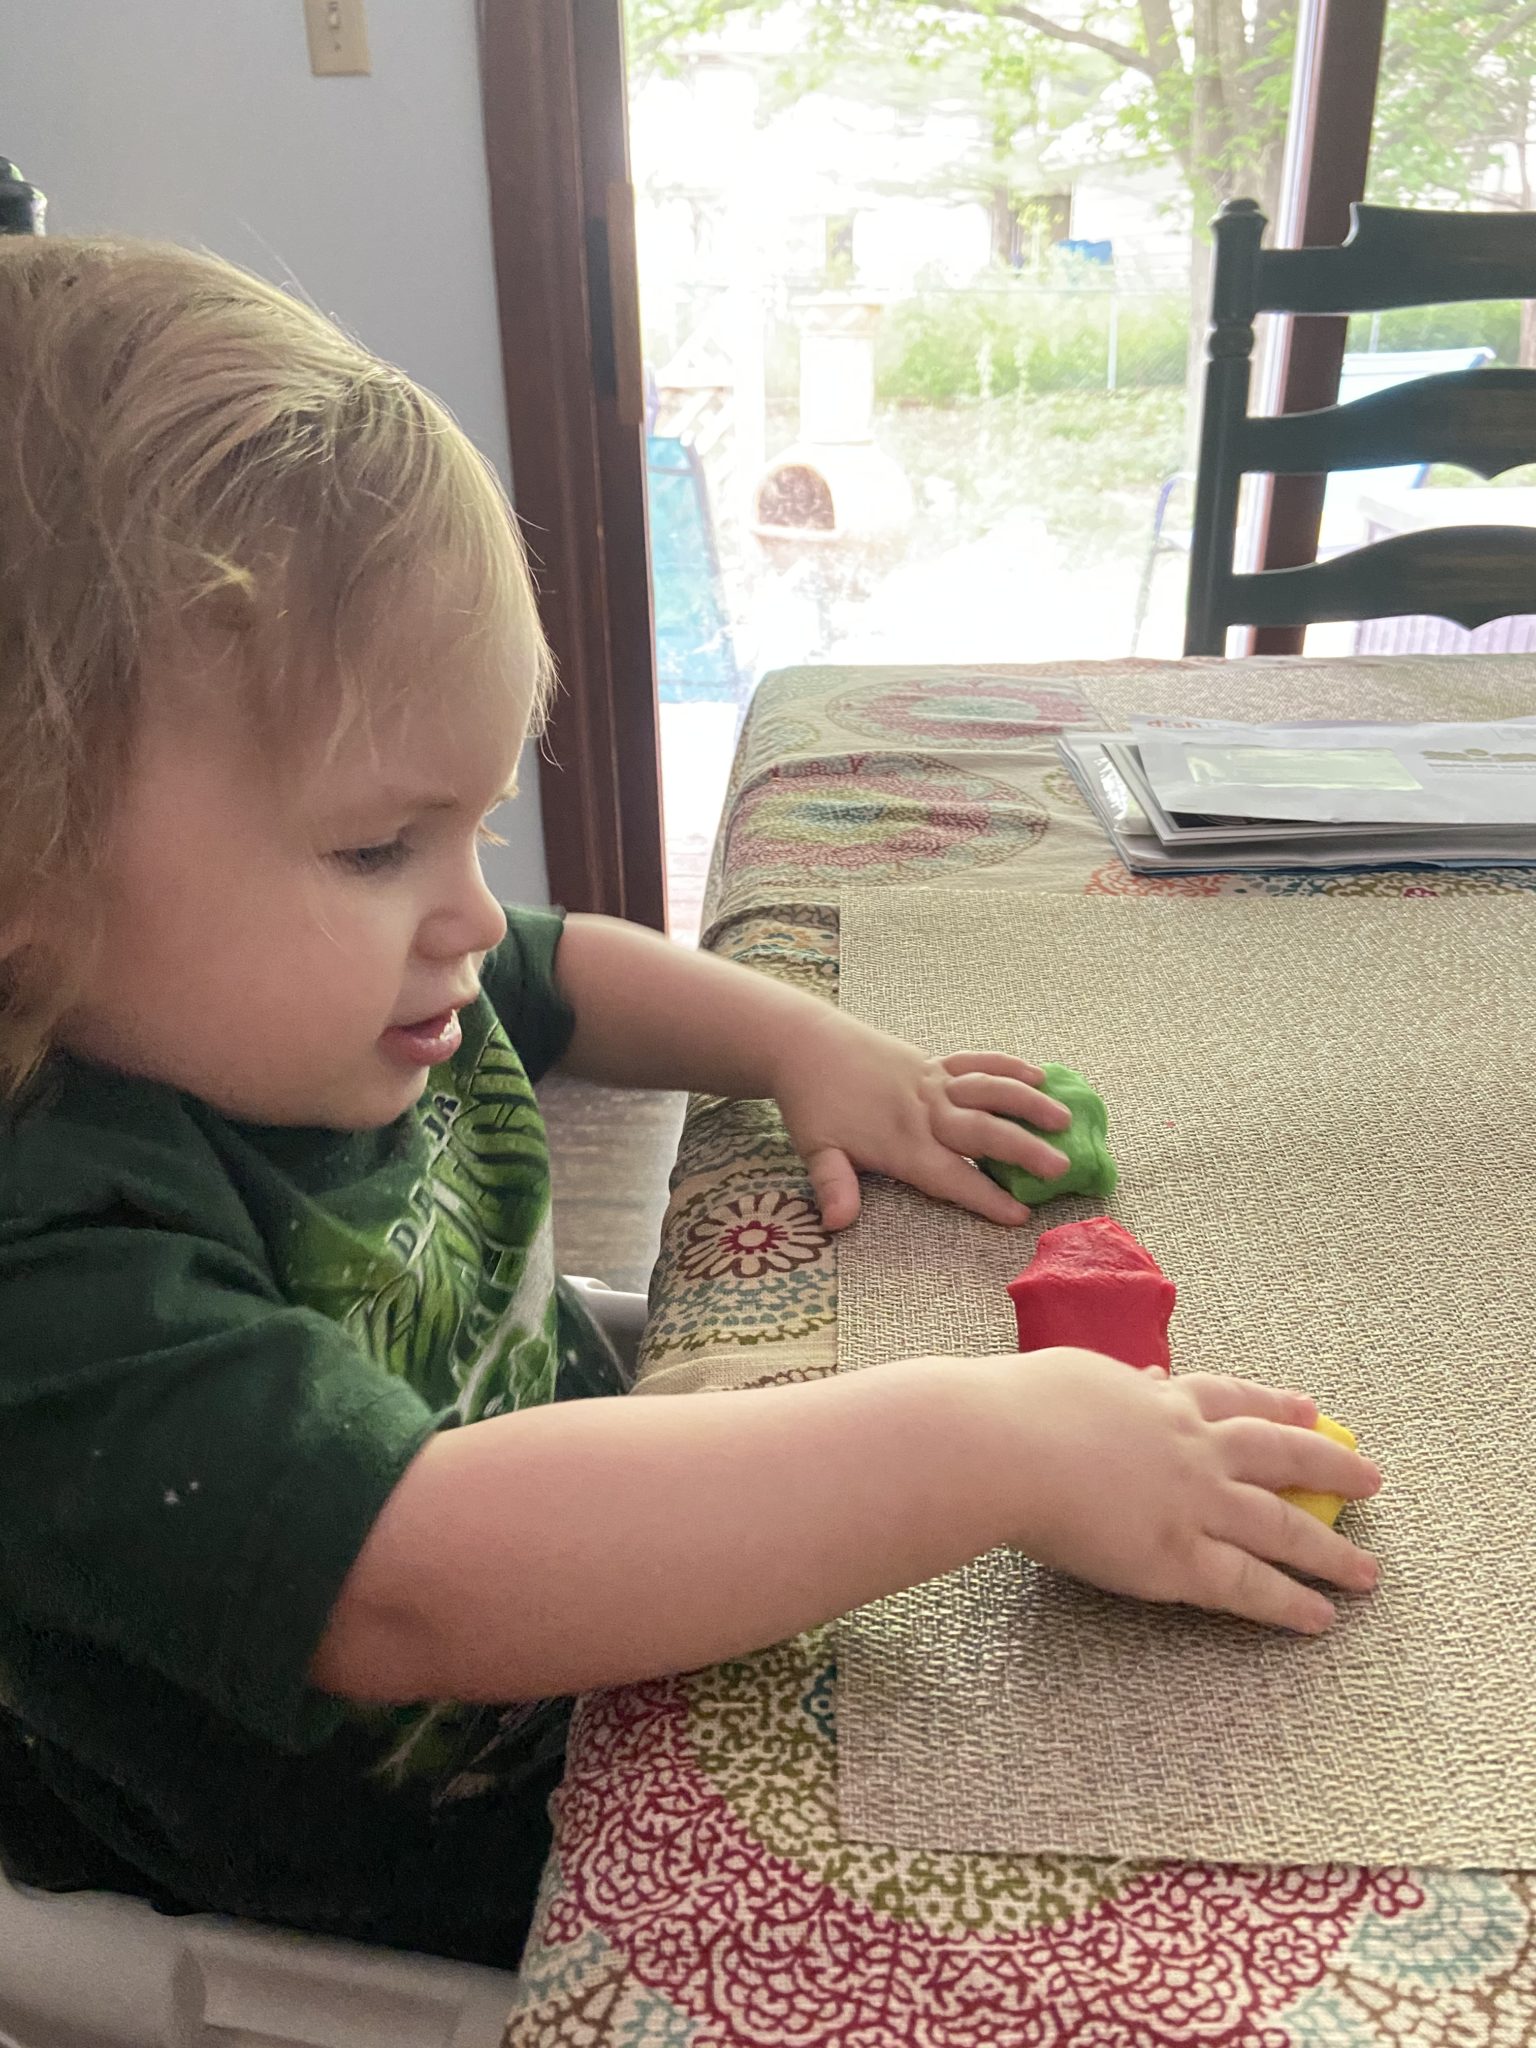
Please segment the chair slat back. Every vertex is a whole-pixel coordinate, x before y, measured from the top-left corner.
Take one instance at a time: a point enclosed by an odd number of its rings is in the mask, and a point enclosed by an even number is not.
[[[1232,578],[1239,618],[1257,626],[1394,617],[1426,611],[1425,590],[1434,590],[1433,612],[1471,630],[1505,616],[1536,611],[1536,530],[1528,527],[1472,526],[1403,533],[1320,562]]]
[[[1473,527],[1405,535],[1318,565],[1238,576],[1233,569],[1241,479],[1245,473],[1310,474],[1436,462],[1455,463],[1487,477],[1536,459],[1536,370],[1489,368],[1447,372],[1309,413],[1257,419],[1248,416],[1255,320],[1260,311],[1332,314],[1488,298],[1536,298],[1536,214],[1451,214],[1356,205],[1349,238],[1338,248],[1268,251],[1261,244],[1266,222],[1254,201],[1234,201],[1213,223],[1216,242],[1184,652],[1219,655],[1232,624],[1286,625],[1431,612],[1470,627],[1515,612],[1536,611],[1536,533],[1526,529]]]
[[[1408,306],[1528,297],[1536,270],[1536,215],[1516,212],[1497,213],[1443,212],[1359,204],[1352,206],[1350,234],[1339,247],[1262,251],[1256,272],[1254,311],[1282,311],[1312,315],[1372,312]]]
[[[1423,378],[1341,404],[1305,413],[1246,419],[1238,457],[1245,472],[1308,474],[1413,463],[1451,463],[1490,478],[1509,468],[1536,461],[1536,368],[1480,368]]]

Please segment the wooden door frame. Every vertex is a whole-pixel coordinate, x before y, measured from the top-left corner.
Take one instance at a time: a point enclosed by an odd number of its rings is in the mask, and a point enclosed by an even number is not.
[[[666,906],[656,676],[645,501],[645,431],[628,153],[621,0],[479,0],[482,101],[514,499],[530,552],[542,618],[561,678],[544,739],[539,771],[550,898],[570,909],[605,912],[665,930]]]
[[[1275,226],[1274,246],[1288,248],[1343,242],[1349,230],[1349,206],[1364,197],[1388,0],[1305,0],[1298,33],[1298,58],[1292,102],[1281,215]],[[1346,318],[1284,318],[1276,338],[1271,410],[1282,413],[1322,408],[1337,399],[1348,323]],[[1327,477],[1285,476],[1262,481],[1256,509],[1255,566],[1266,571],[1315,561]],[[1246,634],[1247,653],[1287,655],[1303,651],[1304,627],[1251,627]]]

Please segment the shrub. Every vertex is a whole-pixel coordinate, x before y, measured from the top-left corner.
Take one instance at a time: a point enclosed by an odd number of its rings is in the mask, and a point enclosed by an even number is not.
[[[1105,285],[1039,287],[1022,281],[960,290],[926,291],[887,309],[876,343],[876,391],[882,401],[943,405],[966,399],[1003,396],[1022,389],[1032,394],[1106,388],[1112,295],[1118,299],[1117,385],[1125,389],[1181,384],[1184,377],[1188,328],[1187,299],[1180,292],[1112,294]]]
[[[1456,304],[1390,309],[1379,314],[1375,332],[1378,351],[1487,346],[1494,348],[1498,362],[1515,365],[1519,359],[1520,305],[1513,301],[1471,302]],[[1350,321],[1348,348],[1365,352],[1371,346],[1372,315],[1358,315]]]

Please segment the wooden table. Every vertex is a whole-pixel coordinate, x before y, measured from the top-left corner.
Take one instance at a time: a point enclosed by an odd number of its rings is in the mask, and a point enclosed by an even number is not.
[[[1536,2041],[1536,1882],[1526,1874],[1150,1865],[900,1851],[844,1842],[836,1798],[836,1674],[822,1629],[737,1664],[589,1698],[578,1711],[552,1857],[507,2036],[514,2048],[981,2048],[1473,2048]],[[1449,894],[1536,887],[1530,871],[1135,878],[1114,860],[1053,750],[1062,725],[1117,723],[1132,709],[1233,716],[1492,717],[1536,714],[1536,666],[1518,659],[1130,664],[1013,669],[810,669],[782,672],[760,686],[737,756],[705,909],[708,947],[836,1000],[840,888],[888,881],[1115,893]],[[770,1105],[699,1099],[687,1115],[655,1283],[641,1393],[784,1383],[822,1375],[836,1366],[836,1265],[801,1168]]]

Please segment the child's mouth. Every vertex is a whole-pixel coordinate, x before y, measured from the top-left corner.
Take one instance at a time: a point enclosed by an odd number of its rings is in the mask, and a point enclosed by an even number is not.
[[[449,1009],[414,1024],[389,1027],[382,1035],[380,1043],[387,1056],[410,1068],[430,1068],[453,1056],[462,1044],[462,1032],[457,1014],[453,1009]]]

